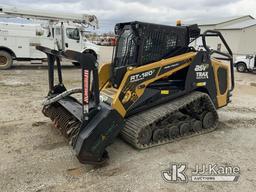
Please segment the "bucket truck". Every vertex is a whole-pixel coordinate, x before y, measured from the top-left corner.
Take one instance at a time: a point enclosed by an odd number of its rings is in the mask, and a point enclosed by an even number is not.
[[[85,14],[74,14],[51,12],[36,10],[31,10],[14,7],[0,6],[0,17],[5,18],[21,18],[39,22],[37,24],[0,23],[0,69],[9,69],[12,65],[14,60],[31,60],[46,59],[45,54],[42,54],[40,51],[36,50],[36,46],[45,46],[59,51],[72,50],[79,51],[77,52],[92,54],[97,60],[99,53],[99,48],[94,44],[88,41],[84,36],[85,28],[89,27],[98,28],[98,21],[96,16]],[[78,62],[73,64],[78,65]]]

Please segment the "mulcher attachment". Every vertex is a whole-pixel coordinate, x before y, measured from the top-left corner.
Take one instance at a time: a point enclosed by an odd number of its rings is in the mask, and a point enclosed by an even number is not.
[[[108,158],[108,154],[106,150],[106,147],[111,144],[120,131],[124,126],[124,121],[117,111],[110,106],[104,103],[100,103],[99,96],[99,88],[97,63],[94,57],[90,56],[91,55],[68,50],[64,52],[55,51],[38,45],[37,49],[47,54],[48,60],[49,92],[42,111],[45,116],[50,118],[53,122],[55,127],[68,139],[70,144],[72,145],[77,157],[81,163],[100,164],[105,162]],[[62,57],[69,59],[76,62],[80,63],[82,70],[82,88],[78,88],[67,90],[64,85],[62,79],[62,74],[60,61]],[[54,86],[54,67],[55,61],[57,65],[58,77],[59,83]],[[82,102],[70,95],[78,93],[82,95]]]

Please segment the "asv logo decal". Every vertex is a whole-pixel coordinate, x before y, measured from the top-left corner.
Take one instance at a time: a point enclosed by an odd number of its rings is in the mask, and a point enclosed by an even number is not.
[[[136,82],[144,79],[153,75],[155,71],[156,70],[152,70],[148,71],[140,73],[130,76],[130,82]]]
[[[196,79],[207,79],[209,78],[208,73],[209,64],[202,64],[200,65],[196,65],[195,69],[196,75]]]

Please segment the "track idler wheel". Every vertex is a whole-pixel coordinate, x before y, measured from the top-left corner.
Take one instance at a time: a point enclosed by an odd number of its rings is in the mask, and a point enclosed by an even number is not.
[[[165,137],[165,130],[163,129],[156,129],[153,134],[153,141],[156,141],[154,142],[161,140]]]
[[[180,136],[180,131],[178,127],[179,126],[173,126],[169,128],[169,138],[173,138],[172,139],[176,138]]]
[[[202,130],[203,126],[202,127],[202,122],[198,120],[196,120],[192,123],[192,127],[193,131],[198,132],[200,132]]]
[[[215,115],[211,112],[207,112],[204,116],[202,121],[203,127],[204,129],[208,129],[214,127],[216,120]]]
[[[143,145],[144,144],[149,144],[152,136],[152,129],[150,127],[146,127],[142,129],[138,135],[138,139],[139,143]]]
[[[183,136],[190,131],[190,127],[189,123],[185,122],[186,123],[182,123],[180,126],[180,135]]]

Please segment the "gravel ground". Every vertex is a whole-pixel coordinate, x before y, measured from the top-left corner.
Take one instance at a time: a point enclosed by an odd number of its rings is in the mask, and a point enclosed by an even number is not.
[[[164,191],[188,191],[192,192],[205,191],[256,191],[256,168],[255,164],[256,160],[256,93],[255,74],[242,74],[236,73],[236,88],[233,95],[233,102],[228,106],[219,110],[220,122],[216,131],[211,133],[141,151],[135,150],[118,138],[108,149],[111,160],[105,165],[101,167],[80,164],[76,158],[70,146],[57,130],[53,129],[50,120],[41,115],[41,103],[47,92],[47,71],[45,66],[33,66],[26,63],[17,63],[13,69],[0,72],[0,179],[1,192],[31,191],[35,192],[94,191],[116,192],[125,191]],[[161,177],[161,170],[168,169],[170,162],[187,162],[189,171],[197,164],[215,163],[221,165],[238,165],[242,171],[238,182],[202,182],[198,183],[190,182],[185,184],[177,183],[166,183]],[[64,68],[64,79],[68,87],[78,86],[80,82],[79,71],[70,64],[66,64]],[[111,61],[111,48],[102,48],[101,62]]]

